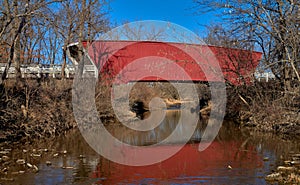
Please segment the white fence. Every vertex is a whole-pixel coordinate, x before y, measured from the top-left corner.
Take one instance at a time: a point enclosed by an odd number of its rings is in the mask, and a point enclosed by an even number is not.
[[[35,64],[31,64],[29,65],[21,65],[20,70],[21,70],[22,78],[35,78],[48,77],[57,78],[61,77],[62,67],[61,65],[49,65]],[[64,70],[66,79],[67,78],[73,78],[75,74],[76,68],[76,66],[72,65],[66,65],[65,69]],[[84,67],[83,74],[90,73],[92,73],[96,78],[98,74],[98,72],[94,65],[85,65]],[[15,76],[15,68],[12,64],[8,71],[7,78],[10,78]],[[0,63],[0,74],[3,74],[6,64],[4,63]]]
[[[21,70],[22,78],[38,78],[45,77],[60,78],[61,76],[62,66],[60,65],[49,65],[35,64],[32,64],[28,65],[21,65]],[[254,73],[255,77],[258,81],[264,81],[268,82],[270,80],[275,79],[275,75],[273,73],[269,72],[258,72],[258,71]],[[84,74],[88,74],[93,76],[97,78],[98,76],[98,72],[97,68],[93,65],[84,65],[83,75]],[[73,78],[75,74],[77,66],[71,65],[66,65],[64,72],[65,71],[66,78]],[[7,76],[7,78],[9,78],[14,77],[15,73],[15,67],[12,65],[9,69]],[[0,75],[4,72],[6,64],[4,63],[0,63]]]
[[[254,74],[256,79],[259,81],[262,81],[269,82],[267,81],[271,80],[275,79],[275,75],[271,72],[255,72]]]

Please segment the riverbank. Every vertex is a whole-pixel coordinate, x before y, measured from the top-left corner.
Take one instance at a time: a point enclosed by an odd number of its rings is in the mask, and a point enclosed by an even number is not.
[[[38,81],[26,81],[22,86],[17,86],[11,81],[1,88],[0,108],[0,143],[10,146],[13,143],[25,143],[29,144],[36,141],[36,139],[51,138],[55,139],[58,135],[63,135],[77,126],[73,115],[72,106],[72,80],[52,80]],[[300,137],[299,108],[300,103],[299,94],[279,98],[278,90],[275,91],[274,87],[261,87],[268,84],[259,84],[254,86],[230,88],[226,91],[228,99],[226,113],[226,119],[234,120],[241,130],[257,131],[267,133],[273,133],[282,139],[289,141],[298,141]],[[180,101],[176,89],[169,84],[161,83],[138,83],[131,89],[129,103],[132,110],[124,111],[124,115],[131,119],[142,119],[134,109],[139,110],[143,109],[142,114],[146,114],[149,109],[148,105],[153,97],[162,97],[165,103],[168,108],[184,106],[185,101]],[[299,177],[300,173],[298,163],[300,159],[292,155],[285,158],[286,163],[276,164],[278,166],[282,166],[273,174],[268,174],[273,176],[268,176],[269,180],[280,182],[299,182]],[[105,87],[99,86],[96,90],[96,106],[99,112],[101,119],[105,125],[119,124],[112,108],[110,96],[110,89]],[[210,107],[215,105],[209,104],[210,96],[209,89],[206,84],[198,84],[197,89],[200,101],[199,104],[203,111],[199,110],[200,119],[209,116]],[[1,149],[1,164],[7,163],[6,153],[10,153],[10,150],[5,147]],[[29,170],[34,173],[35,167],[30,167]],[[5,173],[5,167],[1,170]],[[24,173],[21,169],[19,173]],[[122,101],[122,97],[118,100]]]
[[[252,86],[240,87],[232,93],[229,92],[228,103],[228,115],[229,115],[236,111],[230,110],[233,107],[238,107],[235,115],[233,115],[233,119],[238,122],[241,127],[251,128],[258,131],[265,132],[269,132],[274,133],[281,137],[285,139],[300,139],[300,86],[295,84],[295,88],[291,91],[285,92],[276,81],[272,81],[267,83],[257,83]],[[237,104],[232,106],[230,102],[234,102]]]
[[[21,85],[15,86],[14,81],[7,81],[4,87],[0,89],[1,94],[0,101],[1,108],[0,109],[0,142],[24,142],[29,141],[35,138],[45,138],[54,137],[61,134],[70,129],[76,127],[76,125],[72,112],[71,89],[72,81],[68,81],[50,80],[41,82],[34,80],[28,80]]]
[[[54,137],[61,134],[70,129],[76,127],[76,122],[73,115],[72,106],[72,80],[48,80],[43,81],[29,80],[19,86],[15,86],[14,81],[9,81],[0,90],[1,94],[0,99],[0,142],[7,141],[11,141],[30,140],[31,138]],[[234,121],[241,127],[251,128],[258,131],[275,133],[281,137],[289,139],[300,138],[300,95],[296,93],[291,96],[284,97],[280,94],[277,85],[271,84],[258,84],[246,87],[236,87],[227,89],[227,96],[226,119],[230,119]],[[130,92],[130,97],[129,102],[131,110],[124,110],[124,115],[131,119],[136,116],[140,118],[143,114],[149,110],[149,102],[155,97],[160,97],[165,100],[165,103],[168,108],[172,107],[177,108],[186,101],[179,100],[179,96],[177,91],[171,84],[165,83],[137,83]],[[96,89],[96,106],[101,118],[102,122],[106,124],[115,124],[119,121],[114,113],[111,103],[110,89],[99,85]],[[205,84],[198,84],[197,89],[199,96],[199,104],[202,110],[198,111],[200,116],[208,117],[211,105],[209,104],[210,96],[209,87]],[[121,94],[117,101],[122,101],[125,95]]]

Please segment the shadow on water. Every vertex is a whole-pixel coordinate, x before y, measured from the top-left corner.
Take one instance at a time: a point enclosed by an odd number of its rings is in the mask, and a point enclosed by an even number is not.
[[[153,165],[137,167],[122,165],[112,162],[100,156],[89,147],[82,137],[79,131],[75,130],[62,137],[51,140],[41,140],[29,145],[16,146],[6,145],[2,145],[0,153],[1,157],[1,179],[0,183],[7,184],[125,184],[198,184],[202,183],[207,184],[266,184],[264,177],[272,171],[278,164],[282,163],[282,159],[292,151],[299,152],[300,148],[300,144],[296,141],[284,141],[272,135],[267,135],[249,131],[242,131],[231,122],[225,121],[217,137],[205,151],[199,152],[198,148],[203,130],[207,124],[205,120],[200,120],[196,130],[190,142],[184,146],[181,150],[169,159]],[[143,132],[134,131],[117,125],[107,127],[108,130],[120,140],[132,145],[148,145],[159,142],[168,136],[177,126],[180,115],[177,110],[167,111],[166,117],[158,127],[151,131]],[[36,165],[39,170],[38,172],[34,171],[27,164]],[[24,159],[25,163],[16,164],[17,159]],[[166,149],[173,145],[164,145],[160,149]],[[10,160],[5,161],[3,157],[5,154]]]

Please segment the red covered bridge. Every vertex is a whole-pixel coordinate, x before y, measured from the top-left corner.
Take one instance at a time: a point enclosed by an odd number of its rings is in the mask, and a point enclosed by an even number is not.
[[[226,81],[234,85],[245,84],[251,83],[255,69],[261,59],[262,53],[258,52],[244,50],[213,46],[179,43],[144,41],[95,41],[91,43],[87,42],[83,42],[86,55],[85,60],[85,64],[91,63],[96,68],[100,75],[101,80],[115,81],[113,83],[126,83],[134,81],[179,81],[183,82],[188,81],[200,82],[215,81]],[[77,44],[69,45],[69,56],[75,62],[79,60],[77,57]]]

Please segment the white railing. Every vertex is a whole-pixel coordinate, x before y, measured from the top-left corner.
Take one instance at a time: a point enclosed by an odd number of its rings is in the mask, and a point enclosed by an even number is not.
[[[51,65],[35,64],[31,64],[29,65],[21,65],[20,69],[21,71],[22,78],[35,78],[48,77],[57,78],[61,77],[62,67],[62,65],[56,65],[58,64]],[[67,78],[73,78],[75,74],[76,68],[78,66],[70,65],[66,65],[65,69],[64,70],[66,77]],[[83,74],[87,73],[91,73],[97,77],[98,73],[98,72],[94,65],[85,65],[84,67]],[[15,73],[15,68],[12,64],[8,71],[7,78],[9,78],[14,77]],[[0,63],[0,74],[3,74],[4,70],[5,70],[6,64],[4,63]]]
[[[254,74],[256,79],[259,81],[263,81],[268,82],[270,80],[275,79],[275,75],[271,72],[255,72]]]

